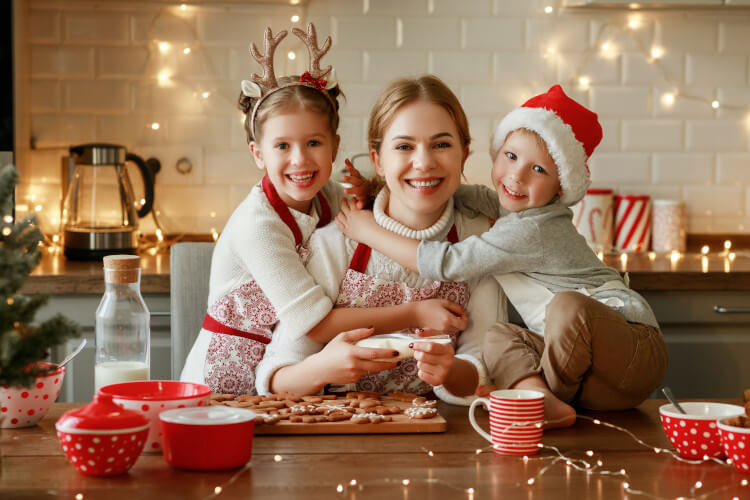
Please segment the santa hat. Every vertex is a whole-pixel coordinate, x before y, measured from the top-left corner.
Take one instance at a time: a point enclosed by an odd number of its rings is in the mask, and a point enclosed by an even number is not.
[[[560,202],[569,207],[582,199],[591,181],[587,161],[602,138],[602,129],[595,114],[566,95],[560,85],[554,85],[546,93],[535,96],[516,109],[507,114],[499,124],[492,138],[491,153],[493,160],[510,132],[522,128],[536,132],[545,142],[549,152],[556,164],[562,191]]]

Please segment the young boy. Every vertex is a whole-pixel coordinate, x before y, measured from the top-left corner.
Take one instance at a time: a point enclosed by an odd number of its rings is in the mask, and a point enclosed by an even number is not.
[[[373,221],[371,213],[344,208],[335,221],[348,237],[363,242],[426,277],[442,280],[461,280],[492,273],[524,321],[526,328],[507,323],[496,324],[487,335],[482,355],[497,388],[535,389],[545,393],[545,418],[550,428],[573,425],[576,413],[571,404],[591,409],[624,409],[638,405],[662,382],[667,363],[666,347],[653,312],[642,296],[629,289],[617,271],[602,264],[573,225],[570,207],[584,196],[591,179],[586,161],[603,137],[597,115],[567,96],[558,84],[506,115],[493,134],[491,154],[493,161],[491,179],[496,192],[482,186],[464,186],[457,192],[459,210],[478,211],[498,220],[488,232],[452,245],[446,242],[415,242],[384,231]],[[410,166],[424,182],[414,190],[440,182],[440,171],[426,163]],[[495,388],[485,387],[481,395]]]

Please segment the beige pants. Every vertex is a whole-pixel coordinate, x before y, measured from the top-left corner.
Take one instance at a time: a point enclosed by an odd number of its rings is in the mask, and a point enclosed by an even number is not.
[[[666,373],[667,355],[665,342],[659,329],[645,324],[627,322],[619,312],[591,298],[576,292],[562,292],[557,294],[547,306],[544,337],[511,323],[497,323],[485,335],[483,358],[497,388],[509,388],[521,380],[535,374],[542,375],[554,394],[564,401],[587,409],[610,410],[631,408],[638,405],[658,387]]]

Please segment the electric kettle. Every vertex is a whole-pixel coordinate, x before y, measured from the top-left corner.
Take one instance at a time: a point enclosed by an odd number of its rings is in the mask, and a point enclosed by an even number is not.
[[[74,260],[99,260],[109,254],[135,253],[137,245],[136,232],[139,217],[145,217],[152,209],[154,198],[154,172],[141,157],[126,151],[125,146],[97,143],[69,147],[70,175],[69,186],[64,199],[61,219],[65,257]],[[145,198],[142,203],[134,199],[133,189],[126,168],[126,161],[132,161],[138,168],[143,179]]]

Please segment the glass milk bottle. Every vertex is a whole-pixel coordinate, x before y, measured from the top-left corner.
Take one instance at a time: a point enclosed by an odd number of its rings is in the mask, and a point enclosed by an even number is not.
[[[135,255],[111,255],[104,257],[105,292],[96,312],[96,342],[95,391],[106,385],[123,382],[149,379],[150,355],[150,313],[140,293],[140,258]]]

